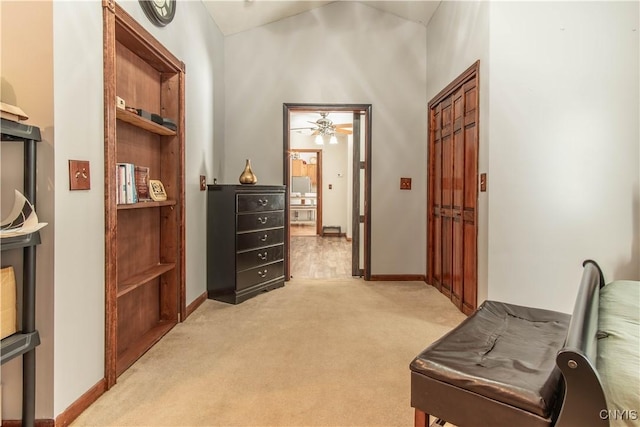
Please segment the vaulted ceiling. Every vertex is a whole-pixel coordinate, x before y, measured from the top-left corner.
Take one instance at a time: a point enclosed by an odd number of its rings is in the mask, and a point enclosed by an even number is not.
[[[305,12],[335,2],[333,1],[299,1],[287,0],[283,1],[259,0],[237,0],[233,1],[203,0],[205,6],[221,31],[226,36],[257,27]],[[426,26],[441,0],[413,1],[400,1],[361,1],[359,2],[377,9]]]

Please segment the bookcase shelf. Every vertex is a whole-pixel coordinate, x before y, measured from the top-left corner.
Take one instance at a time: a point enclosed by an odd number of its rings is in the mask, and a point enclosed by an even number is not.
[[[123,350],[118,356],[119,361],[117,375],[121,374],[128,368],[150,348],[162,338],[167,332],[173,328],[174,323],[161,321],[138,338],[138,340],[130,346]]]
[[[117,209],[120,210],[138,209],[153,208],[165,206],[174,206],[177,204],[176,200],[167,200],[165,201],[145,201],[132,204],[121,204],[117,205]]]
[[[117,119],[121,120],[128,123],[140,128],[159,135],[169,136],[173,136],[177,135],[177,132],[151,121],[131,112],[118,108],[116,108],[116,115]]]
[[[185,308],[184,145],[184,119],[185,65],[143,28],[114,1],[103,3],[104,53],[105,201],[105,318],[105,375],[107,388],[113,386],[121,374],[185,316]],[[167,195],[167,201],[144,201],[132,204],[117,204],[118,163],[129,163],[149,168],[149,177],[162,181]],[[129,104],[174,120],[178,129],[174,131],[116,106],[117,95]]]
[[[171,263],[169,264],[159,264],[128,278],[120,283],[117,297],[119,298],[158,277],[165,273],[174,269],[175,267],[175,263]]]

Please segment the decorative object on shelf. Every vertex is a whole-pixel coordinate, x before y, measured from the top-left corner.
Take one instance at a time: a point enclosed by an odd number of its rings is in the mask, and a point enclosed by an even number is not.
[[[152,119],[152,113],[142,109],[136,109],[136,113],[141,117],[151,121]]]
[[[170,23],[173,19],[175,15],[177,2],[176,0],[139,0],[140,5],[148,19],[156,26],[163,27]]]
[[[239,182],[242,184],[255,184],[258,182],[257,177],[253,172],[251,167],[251,163],[250,159],[246,159],[246,163],[244,171],[242,173],[239,178]]]
[[[167,196],[163,185],[161,181],[157,180],[149,180],[149,191],[151,198],[155,201],[163,201],[167,200]]]
[[[137,197],[139,202],[152,200],[150,195],[149,188],[149,167],[135,165],[134,180],[136,189]]]
[[[24,195],[15,189],[14,204],[12,209],[7,217],[0,222],[0,238],[4,238],[25,235],[32,233],[44,227],[48,223],[40,223],[37,216],[33,205],[28,201]]]
[[[116,96],[116,107],[121,109],[125,109],[126,108],[126,104],[124,99],[118,96]]]
[[[168,118],[163,118],[163,123],[162,121],[161,125],[170,129],[174,131],[177,131],[177,124],[172,120]]]
[[[12,266],[8,266],[0,269],[0,301],[1,305],[0,310],[0,339],[2,339],[17,332],[17,310],[16,289],[15,274]]]

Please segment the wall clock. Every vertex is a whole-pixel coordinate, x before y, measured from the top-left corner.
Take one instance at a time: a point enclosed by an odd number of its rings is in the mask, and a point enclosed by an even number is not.
[[[156,26],[163,27],[170,23],[173,19],[175,15],[177,2],[174,0],[138,0],[147,18]]]

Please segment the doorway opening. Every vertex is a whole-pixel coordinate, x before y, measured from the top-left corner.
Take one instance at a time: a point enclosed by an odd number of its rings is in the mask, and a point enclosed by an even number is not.
[[[290,104],[284,103],[283,108],[283,181],[288,188],[285,205],[285,237],[288,253],[285,259],[285,279],[291,280],[293,267],[295,271],[335,273],[336,277],[359,276],[370,281],[370,219],[371,173],[369,160],[371,155],[371,104]],[[303,277],[328,277],[312,273]],[[296,245],[292,255],[292,241]],[[330,256],[324,256],[326,250],[330,251]]]
[[[322,157],[323,149],[296,148],[291,147],[290,164],[291,176],[289,181],[290,195],[290,228],[292,236],[317,236],[322,234],[322,166],[323,168]],[[292,146],[299,145],[292,141]]]

